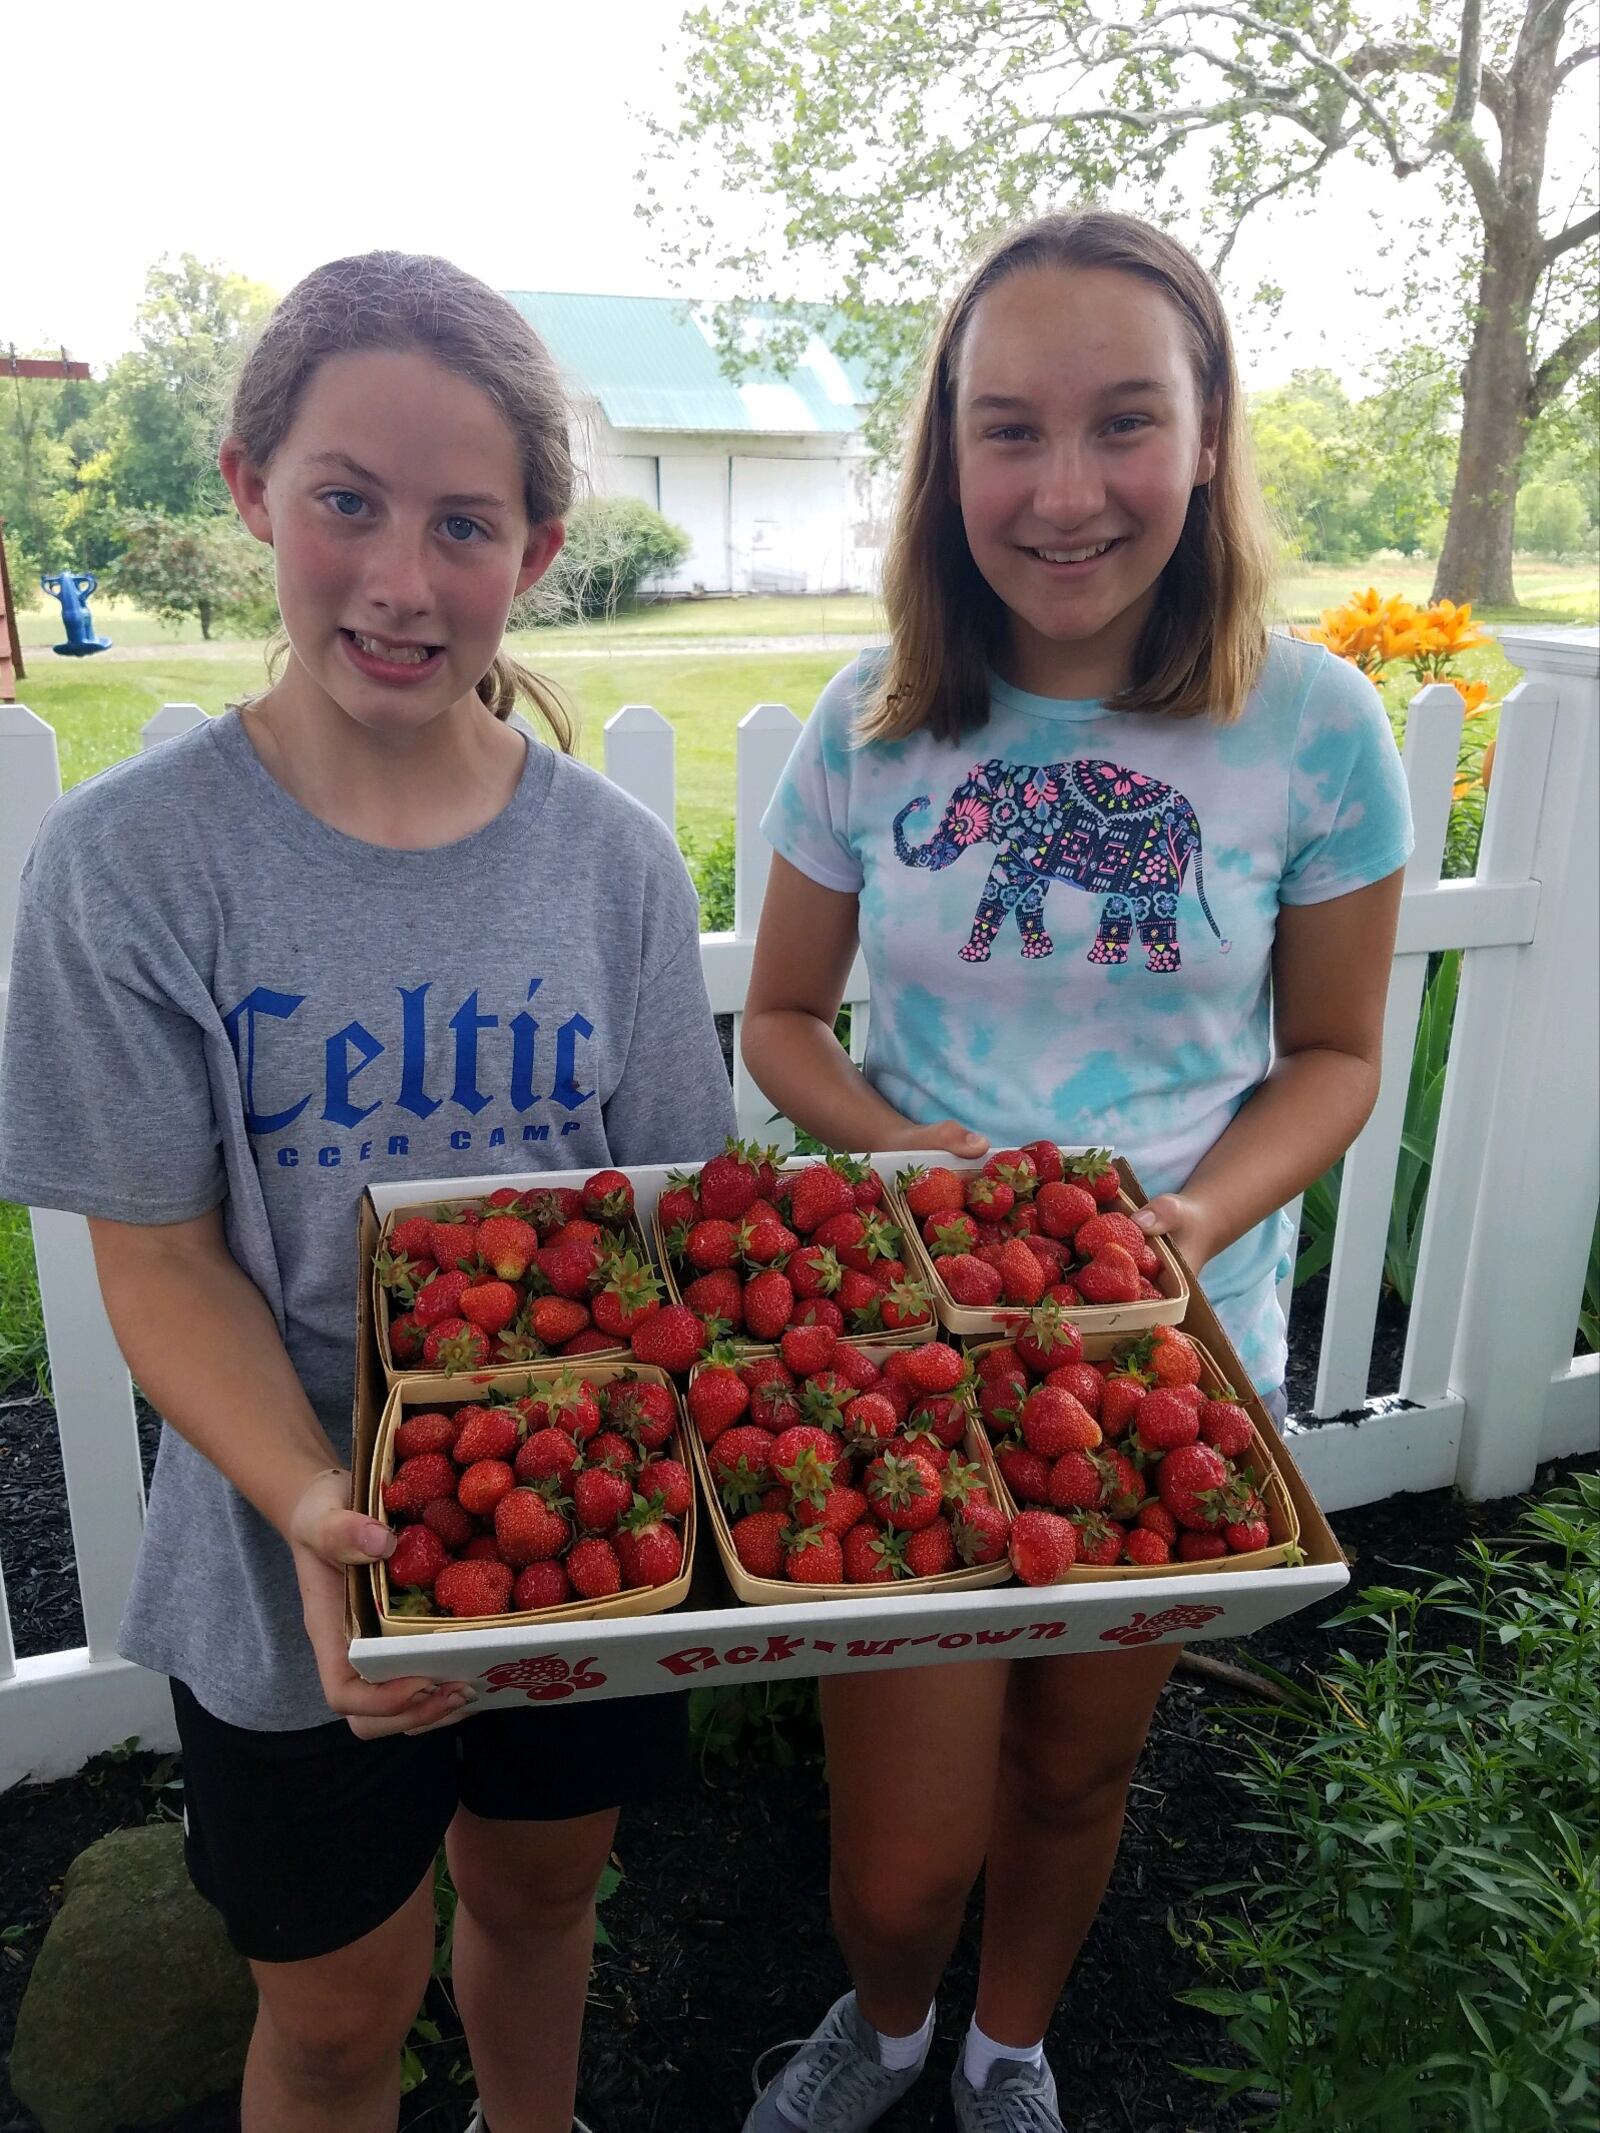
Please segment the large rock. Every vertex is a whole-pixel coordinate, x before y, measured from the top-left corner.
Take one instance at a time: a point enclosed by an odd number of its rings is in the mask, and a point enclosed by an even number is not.
[[[11,2087],[48,2133],[107,2133],[149,2125],[239,2081],[257,2000],[247,1965],[228,1943],[217,1913],[196,1894],[184,1868],[181,1827],[166,1823],[110,1834],[82,1852],[66,1874],[63,1903],[40,1950],[19,2013],[10,2066]]]

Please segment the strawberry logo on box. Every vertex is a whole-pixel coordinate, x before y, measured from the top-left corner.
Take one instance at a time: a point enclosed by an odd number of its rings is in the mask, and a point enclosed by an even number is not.
[[[593,1669],[593,1658],[581,1659],[571,1664],[556,1655],[543,1655],[502,1663],[488,1670],[481,1678],[493,1689],[522,1688],[530,1701],[553,1701],[603,1685],[608,1677]]]
[[[1102,1632],[1100,1641],[1116,1642],[1125,1646],[1148,1644],[1158,1640],[1169,1631],[1201,1627],[1223,1613],[1220,1607],[1212,1605],[1176,1605],[1151,1616],[1136,1610],[1130,1622]]]

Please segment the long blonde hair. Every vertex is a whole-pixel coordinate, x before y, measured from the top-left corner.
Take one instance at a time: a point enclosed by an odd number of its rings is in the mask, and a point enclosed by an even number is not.
[[[1003,634],[1007,611],[976,567],[966,539],[955,487],[954,417],[956,368],[964,334],[981,296],[1014,274],[1044,267],[1111,267],[1151,282],[1177,307],[1186,327],[1200,398],[1217,410],[1217,463],[1211,482],[1193,489],[1182,533],[1159,581],[1159,594],[1135,650],[1133,680],[1110,707],[1230,722],[1238,717],[1265,660],[1272,552],[1267,514],[1254,472],[1228,323],[1213,282],[1189,251],[1158,229],[1130,216],[1091,212],[1047,214],[1001,238],[978,265],[947,311],[931,347],[914,413],[881,592],[891,634],[891,652],[862,709],[857,740],[895,739],[924,728],[949,741],[983,726],[988,716],[990,667]]]
[[[481,388],[495,404],[517,440],[528,521],[533,527],[565,516],[575,490],[566,401],[555,362],[531,325],[507,299],[444,259],[383,250],[327,262],[303,278],[276,307],[241,368],[232,392],[226,422],[258,468],[265,468],[287,434],[307,386],[320,364],[330,356],[368,350],[418,350]],[[525,697],[543,717],[564,753],[574,749],[573,721],[555,684],[522,665],[502,648],[475,687],[479,698],[503,721]]]

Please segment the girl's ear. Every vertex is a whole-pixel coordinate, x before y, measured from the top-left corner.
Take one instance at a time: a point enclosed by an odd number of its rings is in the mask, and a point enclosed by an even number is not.
[[[531,528],[516,582],[516,596],[523,594],[544,575],[565,543],[565,525],[561,520],[551,520]]]
[[[1203,404],[1200,448],[1197,458],[1193,486],[1197,487],[1207,485],[1215,476],[1218,457],[1221,409],[1218,402],[1213,399]]]
[[[218,461],[220,470],[244,524],[255,537],[267,545],[272,546],[271,520],[266,501],[266,477],[249,456],[242,439],[230,434],[219,447]]]

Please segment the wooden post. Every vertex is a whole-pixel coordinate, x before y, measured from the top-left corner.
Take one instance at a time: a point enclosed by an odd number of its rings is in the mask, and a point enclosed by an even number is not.
[[[17,627],[4,539],[5,522],[0,519],[0,703],[14,703],[16,699],[16,684],[26,676]]]

